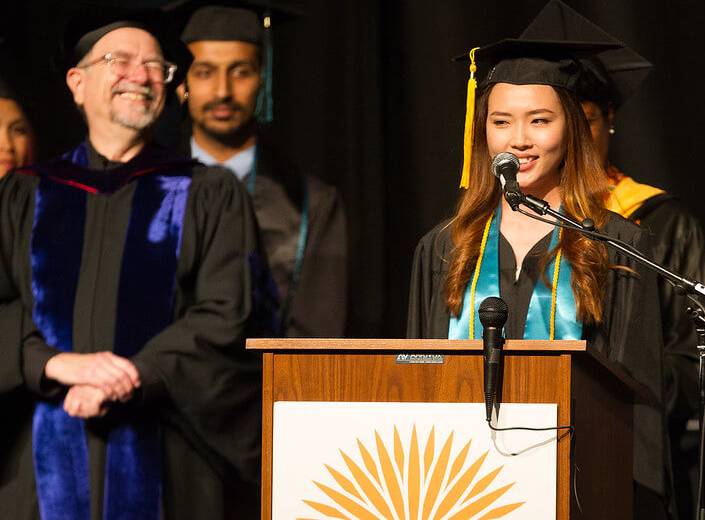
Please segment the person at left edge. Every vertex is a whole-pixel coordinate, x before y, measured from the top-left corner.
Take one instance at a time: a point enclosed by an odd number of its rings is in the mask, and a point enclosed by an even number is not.
[[[4,78],[0,78],[0,180],[10,170],[19,166],[23,166],[31,162],[35,150],[33,130],[19,97],[16,92]]]
[[[65,39],[66,82],[89,128],[86,140],[59,158],[10,173],[0,185],[0,390],[5,421],[0,446],[0,508],[3,518],[88,519],[138,518],[143,520],[257,518],[259,464],[260,362],[244,353],[243,332],[252,306],[248,259],[256,242],[254,218],[245,192],[229,172],[206,167],[150,143],[149,130],[163,106],[180,55],[160,30],[168,26],[157,13],[103,7],[83,10],[68,22]]]

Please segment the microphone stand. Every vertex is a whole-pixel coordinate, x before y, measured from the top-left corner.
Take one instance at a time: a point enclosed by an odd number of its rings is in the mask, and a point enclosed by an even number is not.
[[[546,201],[515,191],[506,191],[505,197],[512,208],[517,207],[522,204],[541,216],[548,215],[570,228],[582,233],[592,239],[603,242],[624,254],[631,259],[638,262],[671,281],[683,293],[705,296],[705,285],[695,280],[677,274],[654,262],[634,248],[622,242],[602,234],[596,229],[592,220],[588,219],[578,222],[552,209]]]
[[[700,426],[699,438],[698,486],[697,507],[696,520],[705,520],[705,492],[704,488],[705,478],[704,467],[705,469],[705,430],[703,427],[703,422],[705,411],[705,310],[701,305],[696,308],[689,308],[688,312],[693,322],[696,329],[698,341],[697,347],[699,356],[699,396],[700,400],[699,419],[699,428]]]
[[[698,375],[700,404],[699,415],[700,439],[699,447],[698,494],[696,516],[696,520],[705,520],[705,430],[704,426],[705,414],[705,307],[694,296],[705,296],[705,287],[701,282],[676,274],[648,258],[631,246],[602,234],[596,229],[592,220],[588,219],[578,222],[552,209],[546,201],[522,193],[517,184],[506,189],[504,195],[511,208],[516,211],[521,211],[518,206],[523,205],[539,215],[548,215],[554,218],[566,227],[582,233],[592,239],[606,243],[626,256],[654,271],[671,282],[675,286],[676,291],[687,296],[695,306],[688,309],[689,314],[694,323],[698,337],[699,377]]]

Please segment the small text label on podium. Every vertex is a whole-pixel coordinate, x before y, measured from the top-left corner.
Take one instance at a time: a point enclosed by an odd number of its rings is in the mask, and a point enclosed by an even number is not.
[[[443,364],[445,356],[441,354],[415,354],[401,353],[396,356],[396,364]]]

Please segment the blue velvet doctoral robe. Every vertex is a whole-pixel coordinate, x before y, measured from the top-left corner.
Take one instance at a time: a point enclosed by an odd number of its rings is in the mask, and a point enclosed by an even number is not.
[[[151,338],[131,358],[140,371],[142,386],[131,402],[101,419],[85,421],[89,459],[91,518],[102,518],[106,440],[116,413],[153,415],[159,423],[162,464],[162,504],[164,519],[254,518],[258,516],[261,369],[259,359],[244,352],[244,338],[252,305],[251,264],[257,248],[254,218],[247,195],[231,174],[223,170],[190,165],[191,178],[176,269],[176,282],[171,323]],[[0,430],[0,511],[3,517],[18,519],[39,519],[32,456],[31,421],[36,402],[61,400],[65,389],[42,378],[45,363],[58,352],[39,332],[31,316],[34,303],[30,249],[39,176],[13,172],[0,182],[0,411],[5,419]],[[116,330],[120,273],[125,255],[124,244],[137,182],[126,174],[132,168],[142,171],[146,164],[165,164],[166,151],[148,145],[137,157],[124,166],[104,161],[90,148],[89,165],[95,171],[82,180],[106,189],[86,197],[84,237],[73,312],[73,351],[93,352],[112,348]]]

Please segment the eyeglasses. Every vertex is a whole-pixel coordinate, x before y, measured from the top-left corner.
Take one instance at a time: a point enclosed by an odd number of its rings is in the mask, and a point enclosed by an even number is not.
[[[155,59],[141,62],[137,62],[134,58],[127,55],[112,52],[77,67],[84,69],[100,63],[105,63],[113,74],[119,77],[123,77],[127,76],[139,66],[143,66],[151,82],[158,83],[162,83],[167,84],[171,82],[177,69],[177,65],[170,62]]]

